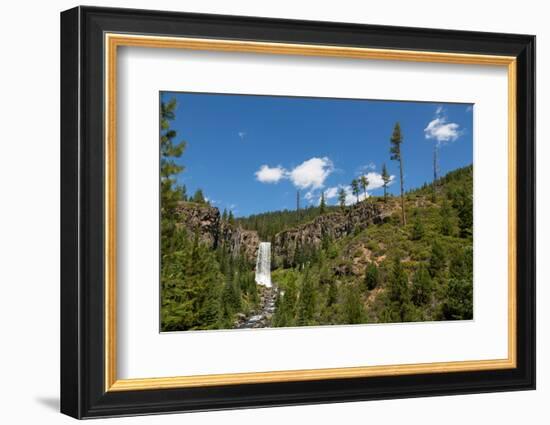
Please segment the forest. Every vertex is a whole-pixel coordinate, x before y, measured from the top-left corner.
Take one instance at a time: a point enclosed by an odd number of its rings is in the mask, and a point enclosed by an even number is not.
[[[473,165],[460,168],[434,179],[415,189],[405,191],[401,144],[404,140],[398,122],[388,137],[388,159],[400,166],[399,194],[391,195],[384,190],[384,195],[359,198],[360,191],[367,189],[369,183],[358,179],[350,182],[358,202],[347,206],[341,193],[338,205],[327,206],[323,196],[319,205],[271,212],[236,218],[231,211],[220,212],[209,203],[202,189],[187,195],[186,187],[177,184],[177,176],[185,171],[178,159],[185,156],[186,143],[179,140],[170,123],[175,119],[176,101],[161,103],[160,166],[161,216],[161,331],[232,329],[264,308],[269,298],[275,304],[262,327],[288,327],[449,320],[468,320],[473,318]],[[255,262],[221,238],[214,244],[203,243],[200,227],[190,229],[179,214],[178,205],[209,208],[219,215],[219,229],[241,229],[257,232],[260,240],[275,243],[277,234],[292,229],[307,232],[320,217],[329,225],[357,213],[364,208],[380,213],[380,219],[374,224],[354,227],[338,238],[323,235],[319,244],[296,246],[291,255],[273,254],[271,275],[275,288],[269,289],[256,284],[254,277]]]

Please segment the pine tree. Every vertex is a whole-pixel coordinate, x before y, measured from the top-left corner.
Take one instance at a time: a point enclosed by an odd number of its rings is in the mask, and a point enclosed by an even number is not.
[[[395,160],[399,162],[400,172],[400,184],[401,206],[402,213],[401,216],[401,220],[403,227],[406,223],[406,220],[404,202],[404,184],[403,165],[403,161],[401,149],[401,145],[403,141],[403,137],[401,131],[401,127],[398,121],[395,125],[392,135],[390,139],[391,144],[390,151],[391,157],[390,155],[391,160]]]
[[[446,266],[446,254],[444,249],[442,245],[438,239],[434,239],[432,246],[428,269],[430,274],[432,278],[437,276],[443,272]]]
[[[223,276],[220,272],[215,253],[200,243],[198,228],[190,241],[184,229],[177,229],[172,239],[173,252],[166,254],[162,251],[161,284],[161,327],[163,331],[178,331],[194,329],[215,329],[219,327],[222,307],[220,303],[222,288]]]
[[[194,194],[192,198],[192,202],[198,203],[201,204],[205,204],[206,202],[205,196],[204,195],[202,189],[197,189]]]
[[[403,268],[399,257],[395,257],[388,284],[388,296],[390,303],[390,315],[391,321],[409,321],[411,317],[410,292],[408,284],[408,278]]]
[[[359,182],[363,190],[364,195],[364,199],[367,199],[367,189],[369,185],[369,181],[367,177],[365,175],[361,175]]]
[[[341,187],[338,192],[338,199],[340,207],[343,210],[345,210],[346,199],[347,195],[345,190]]]
[[[223,301],[225,310],[227,313],[227,317],[231,318],[234,313],[238,312],[241,307],[240,289],[237,283],[236,275],[231,269],[225,281],[223,293]]]
[[[400,258],[396,256],[393,261],[393,264],[390,276],[388,292],[390,301],[400,303],[408,301],[409,294],[408,281],[407,276],[403,268]]]
[[[284,291],[280,291],[276,303],[276,308],[273,319],[273,324],[275,327],[294,326],[296,323],[295,319],[296,313],[296,305],[297,291],[294,276],[286,282]]]
[[[309,268],[309,264],[304,270],[303,277],[300,294],[299,293],[298,310],[298,325],[310,325],[314,317],[315,311],[315,291]]]
[[[324,192],[321,193],[321,194],[319,210],[319,214],[322,215],[326,212],[326,205]]]
[[[411,240],[416,241],[422,239],[425,233],[424,226],[420,218],[420,213],[416,212],[411,235]]]
[[[284,293],[279,293],[275,302],[275,313],[272,320],[273,327],[285,327],[290,326],[290,315],[287,308],[287,304],[284,298]]]
[[[440,217],[441,221],[440,230],[441,234],[447,236],[451,236],[453,233],[453,228],[452,213],[451,208],[446,198],[444,198],[443,203],[440,209]]]
[[[444,301],[442,307],[442,315],[445,320],[471,320],[473,317],[473,287],[472,282],[460,279],[451,278],[448,283]]]
[[[465,238],[470,237],[473,233],[473,205],[472,198],[465,190],[461,190],[458,194],[458,211],[459,233],[461,238]]]
[[[429,303],[431,300],[433,292],[433,286],[431,278],[429,272],[425,266],[421,265],[417,270],[413,276],[412,283],[412,294],[411,299],[414,304],[419,307]]]
[[[347,285],[345,292],[343,305],[342,307],[343,323],[348,324],[358,324],[363,322],[363,307],[358,289],[353,285]]]
[[[168,249],[170,242],[175,230],[176,212],[177,203],[182,199],[182,191],[176,184],[176,176],[184,170],[184,167],[177,163],[176,159],[182,156],[186,146],[186,142],[182,141],[178,143],[175,142],[177,135],[176,131],[170,128],[170,122],[174,120],[177,103],[175,99],[171,99],[170,102],[161,102],[160,125],[161,129],[160,134],[160,153],[161,157],[160,161],[161,211],[161,248]]]
[[[327,306],[330,307],[334,305],[338,302],[338,287],[336,283],[332,280],[329,284],[329,288],[327,296]]]
[[[351,183],[352,191],[352,193],[356,196],[357,202],[358,204],[359,200],[359,183],[357,179],[353,179]]]
[[[382,167],[382,171],[381,176],[383,181],[384,195],[384,201],[386,204],[387,200],[387,187],[391,179],[389,174],[388,173],[387,168],[385,162]]]
[[[367,265],[365,273],[365,283],[367,290],[372,290],[378,286],[379,280],[379,275],[378,268],[375,263],[372,262]]]

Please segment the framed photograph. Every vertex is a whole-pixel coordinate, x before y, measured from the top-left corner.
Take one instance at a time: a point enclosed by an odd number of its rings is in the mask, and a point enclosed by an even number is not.
[[[61,161],[62,165],[61,412],[80,418],[535,389],[535,36],[87,7],[78,7],[61,13]]]

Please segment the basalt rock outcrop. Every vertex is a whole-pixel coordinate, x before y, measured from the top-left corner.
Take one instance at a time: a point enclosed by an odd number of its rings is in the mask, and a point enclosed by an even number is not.
[[[324,238],[336,240],[363,229],[370,225],[384,222],[396,208],[391,204],[361,202],[347,208],[345,212],[333,212],[322,215],[309,222],[276,234],[272,241],[272,253],[277,262],[293,260],[297,248],[320,248]],[[240,226],[222,220],[218,209],[209,205],[190,202],[182,202],[177,206],[178,220],[178,225],[187,229],[191,234],[198,230],[200,242],[214,249],[221,245],[225,245],[233,255],[242,254],[251,264],[255,264],[260,239],[256,231],[244,229]]]
[[[288,230],[283,231],[275,235],[272,248],[275,258],[280,259],[293,259],[297,248],[305,248],[305,247],[318,249],[321,245],[325,237],[334,240],[344,237],[356,231],[362,230],[368,226],[381,223],[388,219],[394,209],[388,205],[377,203],[361,202],[350,207],[344,212],[335,212],[322,215],[309,222]]]
[[[232,224],[222,219],[218,209],[207,204],[201,204],[190,202],[180,202],[176,209],[178,216],[178,226],[184,227],[191,234],[198,230],[200,242],[214,249],[221,245],[225,245],[233,255],[241,254],[245,256],[251,263],[255,263],[256,255],[260,240],[256,231],[243,229],[242,227]]]
[[[194,234],[197,230],[199,237],[199,241],[204,244],[212,248],[216,247],[218,243],[220,230],[220,214],[218,209],[206,204],[202,204],[190,202],[180,202],[176,208],[176,211],[178,216],[177,225],[186,229],[189,234]]]
[[[253,230],[248,230],[244,229],[240,226],[230,224],[224,221],[221,221],[218,243],[224,243],[228,247],[230,252],[234,255],[240,254],[244,256],[251,264],[255,264],[258,247],[260,243],[260,239],[257,232]]]

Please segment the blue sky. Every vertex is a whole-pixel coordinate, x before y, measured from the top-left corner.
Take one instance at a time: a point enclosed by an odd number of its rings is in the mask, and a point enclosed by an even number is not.
[[[301,205],[318,204],[321,191],[325,193],[329,204],[337,204],[336,190],[341,186],[348,192],[350,180],[364,174],[369,178],[371,189],[367,191],[375,196],[383,194],[379,173],[384,162],[395,179],[388,189],[390,193],[398,194],[398,163],[389,158],[390,137],[395,123],[400,122],[404,139],[402,147],[406,191],[431,180],[433,174],[432,159],[434,143],[439,146],[440,175],[473,162],[473,119],[472,104],[462,104],[264,96],[162,92],[161,100],[177,99],[176,119],[170,124],[177,132],[177,140],[186,140],[187,148],[178,162],[186,168],[178,178],[190,194],[200,187],[212,204],[221,209],[231,209],[237,217],[268,211],[295,208],[297,188],[300,192]],[[353,196],[348,196],[348,202],[353,202]]]

